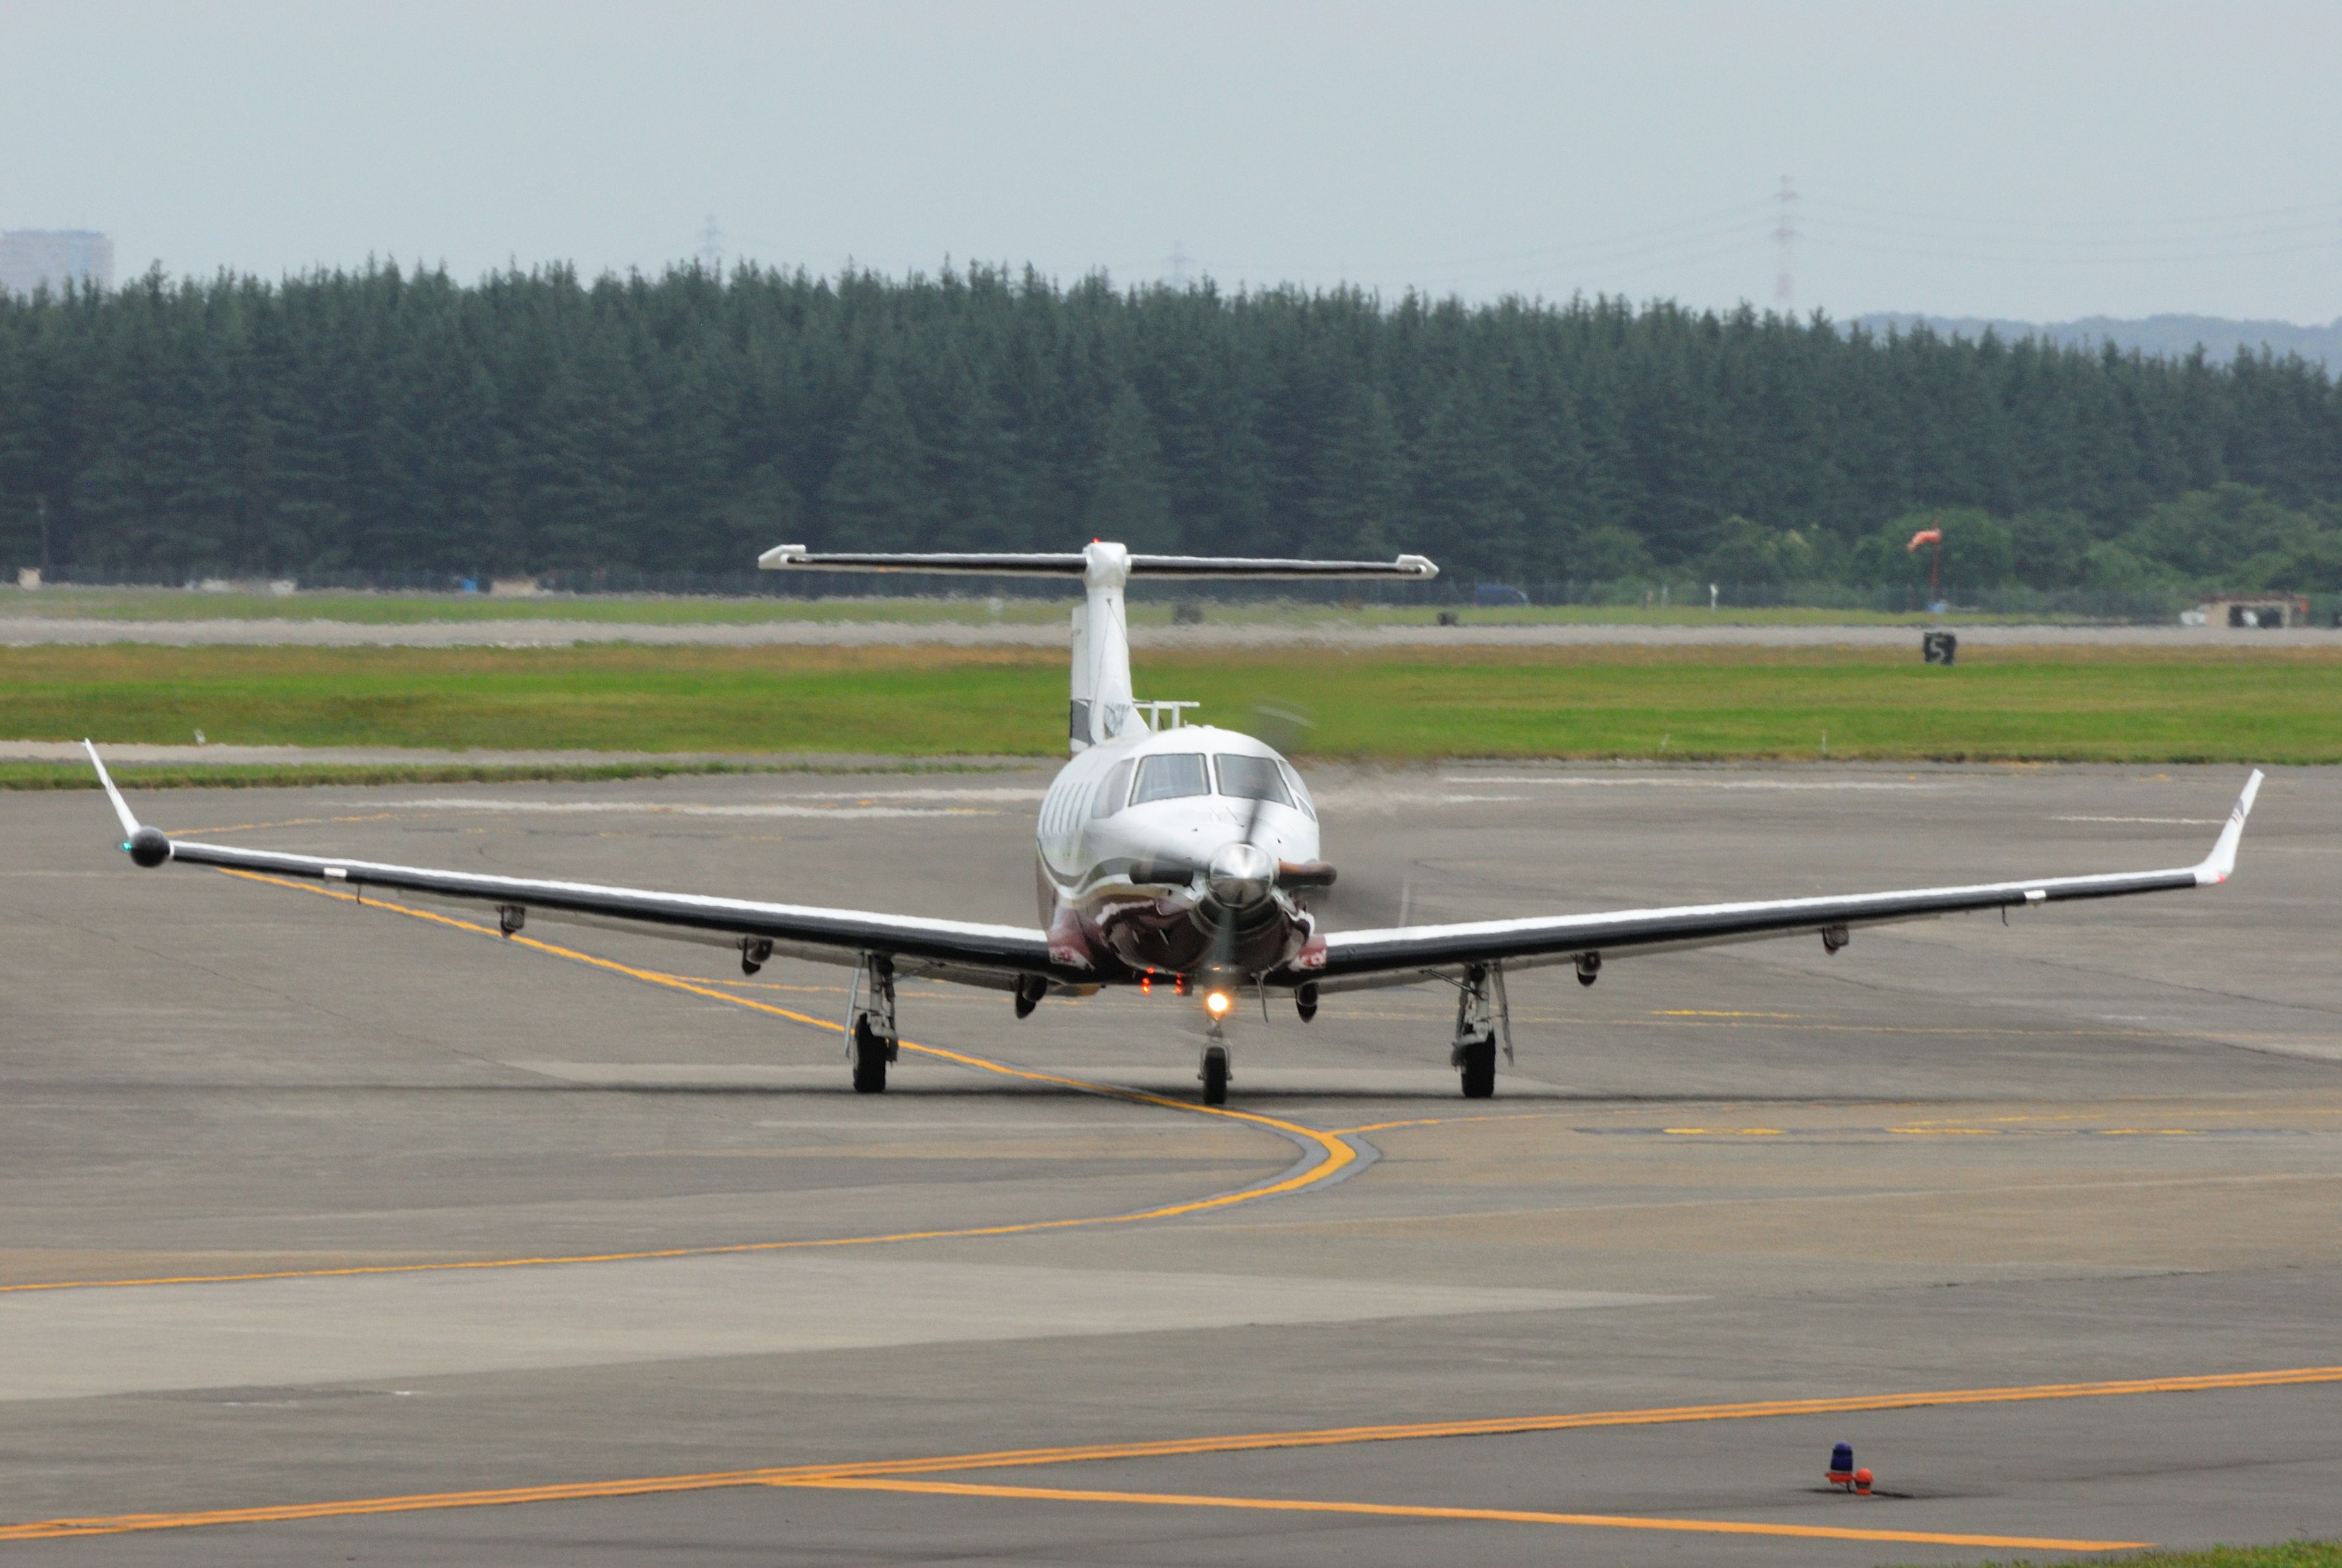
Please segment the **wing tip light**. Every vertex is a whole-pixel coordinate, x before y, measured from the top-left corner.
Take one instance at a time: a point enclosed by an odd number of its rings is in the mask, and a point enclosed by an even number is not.
[[[2219,884],[2234,873],[2241,837],[2266,774],[2256,768],[2250,774],[2210,854],[2195,869],[2197,885]]]

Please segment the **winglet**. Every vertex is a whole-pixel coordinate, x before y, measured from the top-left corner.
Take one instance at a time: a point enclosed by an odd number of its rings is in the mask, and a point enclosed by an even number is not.
[[[2257,769],[2251,774],[2209,855],[2194,869],[2197,885],[2216,884],[2225,882],[2234,871],[2241,836],[2265,774]]]
[[[85,737],[84,746],[95,770],[98,780],[106,794],[120,822],[125,837],[135,835],[141,826],[106,770],[92,742]]]
[[[93,743],[85,738],[84,744],[125,834],[123,847],[141,867],[156,866],[172,856],[170,841],[160,830],[142,825],[135,818],[96,752]]]

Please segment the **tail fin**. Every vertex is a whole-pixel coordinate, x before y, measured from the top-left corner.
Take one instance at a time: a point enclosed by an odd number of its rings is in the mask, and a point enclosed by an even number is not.
[[[1437,566],[1422,555],[1402,555],[1390,563],[1132,554],[1123,544],[1095,541],[1079,554],[815,554],[795,544],[777,546],[758,557],[762,569],[988,574],[1079,578],[1087,600],[1074,614],[1070,743],[1076,753],[1093,744],[1144,733],[1145,722],[1134,709],[1123,587],[1134,576],[1180,578],[1326,579],[1394,578],[1426,580],[1437,576]]]

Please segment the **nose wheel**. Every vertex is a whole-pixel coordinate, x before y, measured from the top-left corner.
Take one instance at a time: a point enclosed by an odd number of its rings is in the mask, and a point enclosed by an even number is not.
[[[1225,1044],[1214,1042],[1206,1047],[1202,1056],[1199,1078],[1202,1087],[1202,1102],[1207,1105],[1220,1105],[1226,1103],[1230,1074],[1229,1055]]]

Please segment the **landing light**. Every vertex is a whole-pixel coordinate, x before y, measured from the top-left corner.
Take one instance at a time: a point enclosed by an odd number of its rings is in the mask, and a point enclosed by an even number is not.
[[[1226,993],[1216,990],[1208,994],[1206,999],[1206,1008],[1215,1021],[1224,1018],[1232,1006],[1231,998]]]

